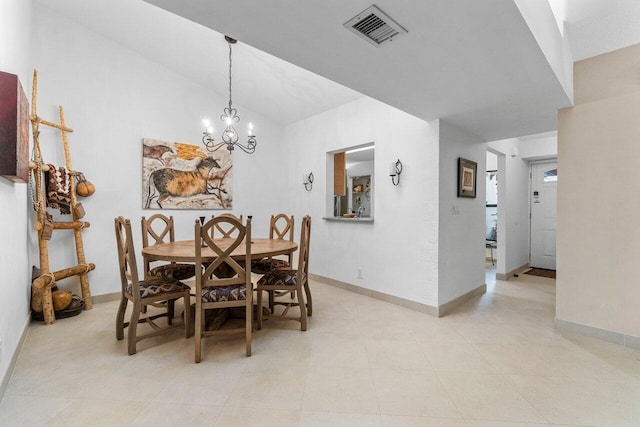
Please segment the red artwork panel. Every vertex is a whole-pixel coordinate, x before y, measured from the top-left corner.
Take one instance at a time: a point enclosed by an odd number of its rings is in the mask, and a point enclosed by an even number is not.
[[[29,174],[28,162],[29,114],[29,105],[17,75],[0,72],[0,176],[15,182],[27,182]]]

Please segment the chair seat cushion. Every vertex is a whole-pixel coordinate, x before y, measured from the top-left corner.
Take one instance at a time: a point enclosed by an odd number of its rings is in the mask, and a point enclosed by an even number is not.
[[[289,269],[290,267],[289,263],[285,260],[270,258],[263,258],[265,259],[256,260],[252,261],[251,266],[251,272],[259,274],[264,274],[272,270],[281,269]]]
[[[202,302],[216,302],[235,301],[246,300],[247,295],[246,286],[243,284],[236,284],[238,285],[222,286],[213,286],[202,288]]]
[[[153,297],[165,294],[188,291],[190,287],[179,281],[169,281],[160,277],[153,277],[139,282],[140,294],[141,298],[146,298]],[[127,288],[128,294],[133,294],[133,287],[130,283]]]
[[[258,280],[257,285],[260,287],[266,286],[281,287],[293,287],[297,286],[297,270],[273,270],[268,272]]]
[[[152,268],[149,272],[149,275],[166,279],[185,280],[195,276],[195,265],[191,264],[175,263],[171,263]]]

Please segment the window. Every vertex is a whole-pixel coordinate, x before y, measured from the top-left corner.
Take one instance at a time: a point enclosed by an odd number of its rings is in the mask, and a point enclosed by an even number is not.
[[[557,182],[557,169],[552,169],[554,170],[551,170],[544,172],[543,178],[543,182]]]

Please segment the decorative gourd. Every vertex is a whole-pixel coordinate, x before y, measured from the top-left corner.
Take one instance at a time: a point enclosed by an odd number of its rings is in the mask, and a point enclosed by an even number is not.
[[[70,291],[62,290],[52,291],[52,299],[54,310],[58,311],[66,309],[71,303],[72,298],[72,294]]]
[[[78,172],[76,175],[77,182],[76,187],[76,195],[83,197],[88,197],[95,193],[95,186],[91,182],[87,181],[82,172]]]

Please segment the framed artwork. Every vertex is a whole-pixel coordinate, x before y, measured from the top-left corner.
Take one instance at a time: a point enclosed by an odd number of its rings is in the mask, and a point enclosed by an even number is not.
[[[144,138],[143,143],[143,158],[142,173],[143,195],[143,209],[202,209],[213,210],[218,209],[227,210],[232,209],[232,159],[229,150],[218,150],[213,155],[203,152],[200,145],[176,142],[170,142]]]
[[[477,165],[477,162],[462,158],[458,158],[458,197],[476,198]]]

